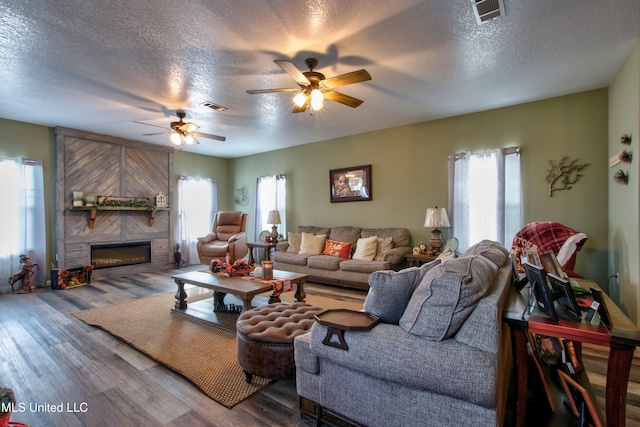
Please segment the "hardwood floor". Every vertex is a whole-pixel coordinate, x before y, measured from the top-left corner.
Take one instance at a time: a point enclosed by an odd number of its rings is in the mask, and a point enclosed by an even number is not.
[[[184,378],[150,359],[103,331],[89,326],[69,314],[93,307],[103,306],[156,294],[175,291],[176,287],[170,276],[177,270],[155,274],[140,274],[127,278],[109,279],[68,290],[52,290],[48,288],[35,288],[33,293],[20,295],[5,294],[0,297],[0,384],[13,389],[19,402],[23,404],[11,419],[35,426],[297,426],[306,425],[300,418],[295,381],[276,381],[230,410],[210,399]],[[600,396],[604,396],[604,383],[606,364],[606,349],[588,346],[585,350],[585,364],[590,372],[590,377]],[[640,359],[635,358],[628,393],[627,426],[640,425]],[[366,292],[313,284],[305,285],[306,292],[363,300]]]

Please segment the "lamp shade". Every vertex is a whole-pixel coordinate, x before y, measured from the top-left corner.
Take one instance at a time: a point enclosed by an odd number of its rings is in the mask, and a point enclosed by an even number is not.
[[[267,221],[267,224],[281,224],[281,222],[280,215],[278,210],[273,210],[269,212],[269,213]]]
[[[426,214],[425,220],[424,227],[436,227],[434,228],[443,227],[451,227],[449,219],[445,208],[440,208],[437,207],[433,208],[428,208]]]

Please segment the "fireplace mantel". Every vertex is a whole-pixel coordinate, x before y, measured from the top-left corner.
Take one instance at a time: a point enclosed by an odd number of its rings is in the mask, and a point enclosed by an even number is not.
[[[90,211],[90,217],[89,228],[93,230],[97,215],[97,211],[148,211],[150,216],[149,217],[149,227],[153,227],[156,211],[168,211],[171,209],[167,208],[157,207],[151,210],[147,208],[139,207],[122,207],[102,206],[98,207],[94,206],[73,206],[68,209],[78,211]]]

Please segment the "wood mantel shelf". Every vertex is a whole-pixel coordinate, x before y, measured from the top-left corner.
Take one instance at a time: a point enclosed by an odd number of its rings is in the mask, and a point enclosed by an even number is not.
[[[68,209],[78,211],[90,211],[90,217],[89,228],[94,228],[97,211],[148,211],[150,215],[149,220],[149,227],[153,227],[155,216],[156,211],[167,211],[171,208],[165,207],[158,207],[154,210],[150,210],[145,207],[126,207],[104,206],[72,206]]]

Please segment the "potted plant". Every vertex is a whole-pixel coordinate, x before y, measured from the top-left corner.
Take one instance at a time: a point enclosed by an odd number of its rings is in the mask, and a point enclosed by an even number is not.
[[[0,387],[0,427],[4,427],[8,426],[11,416],[11,412],[16,402],[15,396],[13,391],[9,388],[4,387]]]

